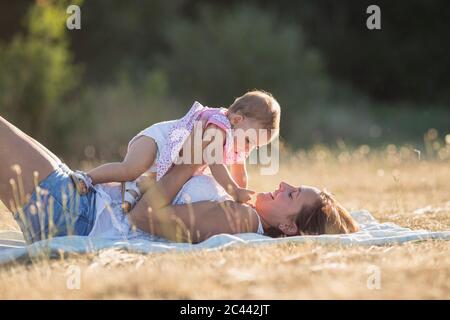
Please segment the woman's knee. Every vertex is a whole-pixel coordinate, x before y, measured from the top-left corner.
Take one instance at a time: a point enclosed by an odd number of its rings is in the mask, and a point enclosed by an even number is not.
[[[0,183],[2,186],[0,189],[0,199],[8,206],[11,199],[14,199],[14,183],[18,188],[20,185],[20,191],[26,195],[32,193],[36,183],[47,177],[57,167],[57,163],[30,140],[28,136],[19,129],[0,116],[0,157],[2,164],[0,167]],[[9,182],[12,182],[12,187]]]

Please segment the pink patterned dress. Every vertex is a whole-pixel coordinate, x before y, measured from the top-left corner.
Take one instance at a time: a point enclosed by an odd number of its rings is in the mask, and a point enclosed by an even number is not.
[[[156,161],[156,179],[158,180],[167,173],[168,170],[172,167],[179,155],[181,149],[193,130],[194,126],[197,121],[203,121],[205,129],[209,124],[215,124],[226,132],[226,139],[223,152],[224,158],[223,162],[227,165],[243,161],[246,157],[246,154],[234,152],[233,137],[231,124],[227,116],[227,109],[223,108],[210,108],[202,105],[196,101],[186,115],[180,119],[172,122],[169,128],[167,136],[163,144],[158,145],[159,150],[159,155]]]

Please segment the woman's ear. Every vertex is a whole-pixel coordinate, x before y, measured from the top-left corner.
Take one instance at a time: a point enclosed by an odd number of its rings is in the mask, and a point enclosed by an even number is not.
[[[290,236],[298,235],[298,229],[297,225],[293,222],[292,223],[286,224],[281,224],[278,226],[279,230],[283,232],[285,235]]]

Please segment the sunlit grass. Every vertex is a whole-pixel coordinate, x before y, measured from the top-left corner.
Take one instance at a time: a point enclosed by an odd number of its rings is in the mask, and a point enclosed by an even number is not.
[[[450,243],[446,241],[426,241],[417,243],[382,247],[344,247],[307,244],[229,248],[224,250],[143,255],[114,250],[106,250],[98,254],[78,255],[73,254],[59,260],[42,260],[29,265],[4,266],[0,270],[0,298],[239,298],[249,299],[270,298],[279,299],[327,298],[450,298]],[[412,229],[450,230],[450,137],[435,135],[432,131],[425,134],[425,147],[387,145],[376,150],[365,145],[351,148],[340,142],[337,148],[318,146],[293,153],[286,149],[282,149],[281,168],[275,176],[260,176],[256,167],[250,167],[250,186],[257,191],[271,191],[283,180],[296,185],[307,184],[329,189],[342,204],[351,210],[366,209],[382,222],[389,221]],[[371,290],[366,286],[371,265],[381,269],[381,286],[380,290]],[[67,286],[69,266],[79,267],[81,272],[80,290],[70,290]],[[12,218],[3,212],[0,217],[0,229],[15,229]],[[90,166],[100,161],[94,160],[82,165]]]

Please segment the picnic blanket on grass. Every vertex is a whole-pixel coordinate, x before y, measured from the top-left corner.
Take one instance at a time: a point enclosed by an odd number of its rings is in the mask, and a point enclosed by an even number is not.
[[[306,243],[329,244],[348,246],[357,245],[393,245],[412,241],[437,240],[450,240],[450,231],[411,230],[389,222],[381,223],[374,218],[368,211],[363,210],[351,212],[352,217],[359,223],[361,229],[358,233],[333,235],[298,236],[281,238],[272,238],[254,233],[246,233],[234,235],[227,234],[215,235],[200,243],[196,244],[155,241],[145,239],[133,239],[129,240],[123,239],[96,238],[84,236],[69,236],[40,241],[27,246],[23,239],[21,232],[13,231],[0,231],[0,264],[16,261],[28,260],[44,256],[53,257],[59,257],[64,253],[87,253],[96,252],[103,249],[116,248],[138,253],[147,253],[171,251],[187,251],[203,249],[214,250],[236,245],[253,245],[287,243]]]

